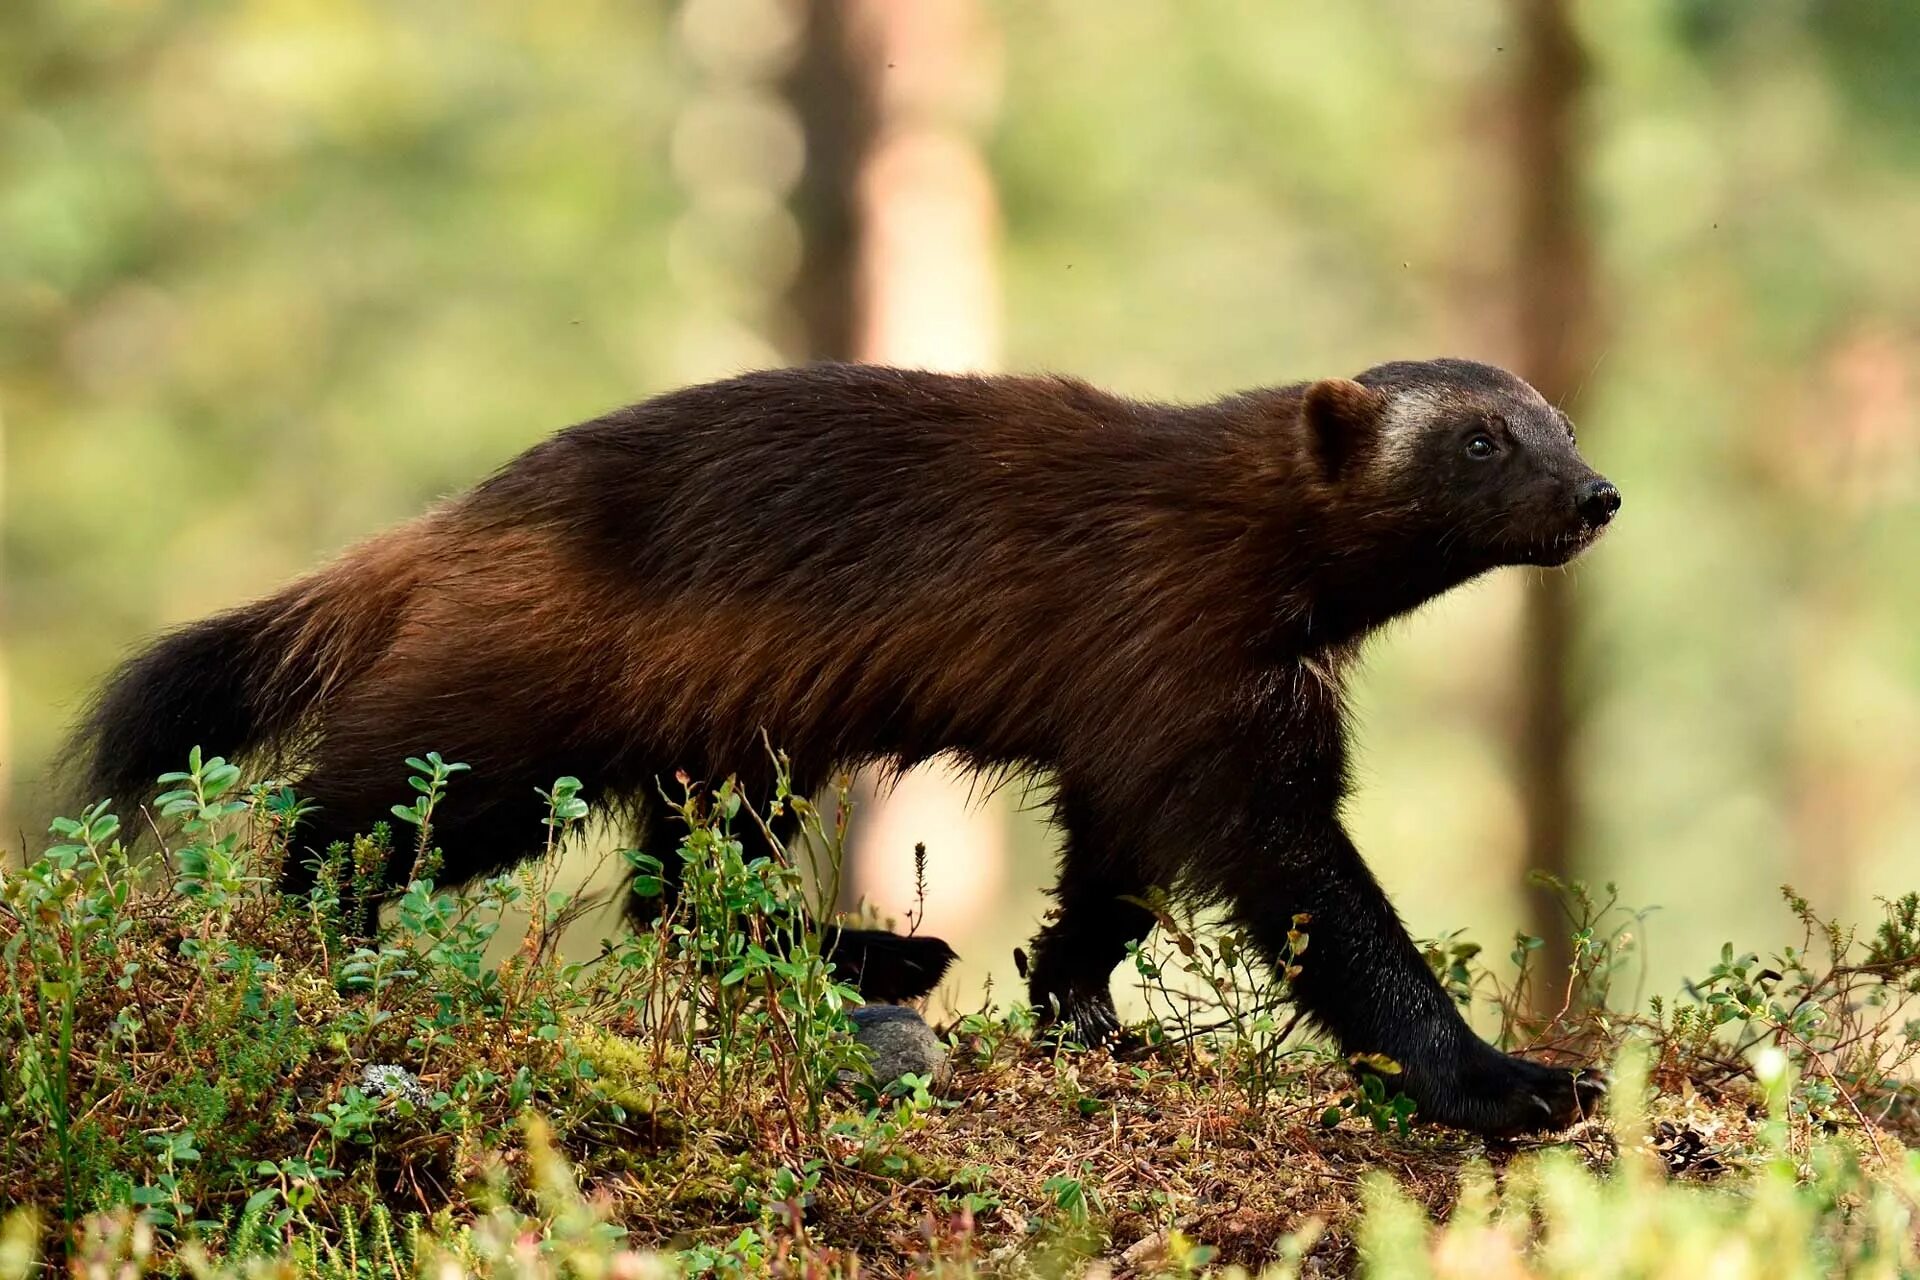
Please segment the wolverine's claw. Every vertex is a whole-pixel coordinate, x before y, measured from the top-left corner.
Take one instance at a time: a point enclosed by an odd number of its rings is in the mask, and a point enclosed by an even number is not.
[[[1115,1047],[1126,1039],[1123,1027],[1110,996],[1105,990],[1098,992],[1071,992],[1050,994],[1043,1005],[1043,1021],[1054,1034],[1071,1039],[1090,1049]]]

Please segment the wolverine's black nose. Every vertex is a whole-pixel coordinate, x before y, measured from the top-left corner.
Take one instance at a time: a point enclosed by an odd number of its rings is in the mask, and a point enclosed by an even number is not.
[[[1576,495],[1576,506],[1580,515],[1590,526],[1599,527],[1608,524],[1621,505],[1621,495],[1615,486],[1605,479],[1597,477],[1584,483]]]

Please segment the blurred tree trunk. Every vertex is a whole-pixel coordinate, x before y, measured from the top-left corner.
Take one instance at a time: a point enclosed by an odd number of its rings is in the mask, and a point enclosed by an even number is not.
[[[954,370],[988,368],[994,361],[998,305],[994,266],[996,217],[991,178],[967,125],[981,102],[982,16],[974,0],[808,0],[804,45],[787,88],[802,125],[807,158],[794,206],[803,237],[801,267],[789,300],[804,332],[798,342],[807,356]],[[844,908],[864,895],[889,913],[904,914],[917,909],[913,844],[927,843],[925,924],[930,932],[962,932],[990,906],[1004,878],[1006,819],[999,806],[974,803],[970,780],[938,764],[915,770],[888,791],[863,778],[855,791],[860,807],[844,877]]]
[[[1584,144],[1579,116],[1586,73],[1585,56],[1572,23],[1571,0],[1512,0],[1518,58],[1510,91],[1511,180],[1514,197],[1514,303],[1520,371],[1546,398],[1578,418],[1577,397],[1597,362],[1593,251],[1582,200]],[[1517,750],[1526,833],[1524,866],[1567,879],[1573,875],[1581,824],[1572,754],[1582,707],[1572,657],[1580,617],[1569,576],[1549,571],[1530,584],[1523,613],[1521,710]],[[1550,891],[1528,889],[1533,931],[1546,941],[1537,969],[1536,1004],[1548,1013],[1559,1007],[1571,958],[1569,926]]]
[[[804,32],[798,58],[784,88],[801,125],[806,160],[791,204],[802,236],[800,267],[787,298],[798,321],[800,356],[810,360],[853,360],[860,345],[859,283],[860,269],[859,180],[875,140],[879,63],[870,41],[858,41],[850,25],[852,0],[806,0]]]
[[[860,344],[860,179],[875,142],[879,62],[870,43],[861,41],[853,27],[855,0],[805,0],[802,46],[783,88],[801,126],[805,161],[791,204],[801,237],[800,265],[787,297],[797,329],[791,344],[800,359],[818,361],[856,360]],[[840,909],[849,908],[858,898],[863,848],[861,823],[855,823],[841,872]],[[870,811],[876,799],[872,779],[856,778],[853,798],[860,815]]]

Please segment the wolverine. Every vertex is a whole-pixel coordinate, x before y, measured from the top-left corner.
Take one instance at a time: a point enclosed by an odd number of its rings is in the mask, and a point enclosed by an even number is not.
[[[404,759],[431,749],[471,766],[435,829],[449,884],[496,872],[537,851],[543,802],[535,790],[566,774],[634,810],[639,845],[674,865],[673,813],[657,799],[663,779],[738,777],[751,796],[773,787],[769,742],[787,753],[796,792],[854,765],[902,769],[933,758],[1047,778],[1063,842],[1054,910],[1031,947],[1030,999],[1093,1042],[1116,1031],[1111,972],[1155,921],[1140,899],[1156,891],[1218,907],[1274,960],[1298,914],[1311,918],[1294,997],[1346,1053],[1387,1055],[1425,1119],[1494,1135],[1564,1127],[1604,1091],[1600,1080],[1503,1053],[1474,1035],[1423,959],[1341,823],[1349,782],[1345,684],[1366,636],[1439,594],[1503,565],[1561,566],[1593,543],[1621,505],[1619,491],[1580,458],[1569,419],[1520,378],[1484,363],[1440,358],[1177,406],[1122,398],[1069,378],[963,376],[835,363],[759,373],[672,392],[565,430],[532,447],[471,491],[366,542],[282,592],[167,634],[109,678],[78,736],[92,793],[133,800],[193,747],[270,764],[316,806],[295,837],[316,851],[372,826],[406,790]],[[952,956],[942,942],[849,934],[842,953],[871,998],[929,991]],[[285,888],[306,888],[307,858],[289,858]]]

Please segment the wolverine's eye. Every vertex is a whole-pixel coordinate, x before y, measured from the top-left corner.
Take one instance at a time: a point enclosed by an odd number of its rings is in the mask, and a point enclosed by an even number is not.
[[[1485,460],[1493,457],[1497,450],[1495,443],[1489,435],[1481,433],[1470,438],[1466,445],[1466,456],[1475,460]]]

